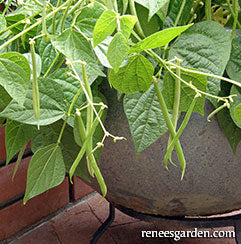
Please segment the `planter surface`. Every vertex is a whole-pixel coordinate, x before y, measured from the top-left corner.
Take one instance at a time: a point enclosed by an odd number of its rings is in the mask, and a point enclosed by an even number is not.
[[[108,191],[107,199],[114,204],[129,208],[141,213],[156,214],[164,216],[191,216],[219,214],[241,209],[241,149],[240,144],[237,150],[236,157],[232,152],[231,148],[226,138],[223,134],[218,124],[216,117],[212,118],[212,122],[207,122],[206,116],[214,109],[210,103],[206,103],[205,108],[205,117],[194,112],[181,138],[181,142],[187,163],[186,172],[183,181],[180,180],[181,174],[181,170],[177,160],[176,153],[173,153],[172,160],[177,163],[178,167],[169,165],[169,172],[164,167],[163,159],[166,151],[168,136],[168,132],[160,138],[152,145],[143,151],[140,155],[136,156],[127,120],[123,110],[122,102],[118,102],[115,95],[108,98],[108,112],[105,124],[109,132],[115,135],[127,137],[127,141],[119,141],[114,144],[112,139],[107,139],[101,154],[100,168],[106,182]],[[99,191],[98,183],[93,179],[91,185]],[[180,117],[179,123],[184,118]]]

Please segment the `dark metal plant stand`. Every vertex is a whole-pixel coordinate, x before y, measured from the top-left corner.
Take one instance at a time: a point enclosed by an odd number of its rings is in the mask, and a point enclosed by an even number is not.
[[[222,227],[233,226],[235,233],[235,237],[237,244],[241,244],[241,214],[234,215],[230,216],[218,217],[189,217],[165,217],[156,215],[139,213],[133,210],[120,206],[113,206],[110,202],[109,207],[109,215],[106,220],[95,233],[91,239],[90,244],[96,244],[99,239],[105,231],[106,231],[113,221],[115,217],[115,208],[128,215],[135,218],[148,222],[156,222],[163,223],[167,224],[171,226],[183,226],[191,228],[209,228]]]

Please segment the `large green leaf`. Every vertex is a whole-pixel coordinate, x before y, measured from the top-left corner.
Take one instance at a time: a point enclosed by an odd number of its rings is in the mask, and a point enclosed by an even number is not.
[[[90,75],[99,75],[104,76],[103,72],[102,72],[97,64],[90,44],[84,36],[79,32],[73,29],[68,29],[61,34],[61,35],[56,38],[55,37],[52,41],[53,46],[66,56],[70,61],[85,61],[87,65],[86,64],[87,73]],[[81,65],[76,64],[77,70],[80,68],[81,71]]]
[[[27,60],[24,56],[19,53],[13,53],[6,53],[0,54],[0,85],[2,85],[11,97],[16,101],[22,105],[24,101],[27,93],[27,90],[30,84],[30,76],[31,72],[29,64]]]
[[[153,15],[160,9],[167,4],[170,0],[151,0],[153,1],[147,0],[136,0],[134,1],[140,4],[149,10],[149,15],[148,20],[150,20]]]
[[[51,144],[37,151],[32,158],[28,169],[26,190],[24,200],[24,205],[31,198],[40,194],[60,184],[64,180],[65,176],[65,167],[63,159],[62,152],[58,144]]]
[[[135,24],[137,20],[137,17],[136,16],[128,15],[124,15],[120,17],[120,27],[121,31],[123,34],[127,39],[129,38]]]
[[[120,70],[116,73],[115,71],[111,70],[109,73],[109,80],[115,89],[127,94],[136,93],[134,92],[140,91],[144,92],[148,90],[152,83],[152,78],[154,70],[152,64],[143,56],[139,54],[136,55],[132,56],[131,56],[127,65],[119,69]]]
[[[241,113],[240,109],[241,99],[241,90],[240,88],[233,85],[230,92],[231,96],[235,94],[237,96],[233,97],[233,101],[230,105],[230,111],[231,119],[232,117],[234,123],[240,128],[241,128]]]
[[[182,26],[178,27],[174,27],[160,31],[149,36],[143,40],[139,42],[131,48],[130,53],[144,51],[142,50],[152,49],[164,46],[167,44],[172,40],[190,27],[192,26],[192,24],[190,25]]]
[[[171,59],[175,57],[175,56],[183,60],[182,65],[194,68],[204,72],[211,73],[218,75],[222,75],[225,69],[227,63],[229,59],[231,48],[231,44],[230,37],[228,33],[221,25],[216,22],[210,21],[205,21],[196,24],[190,28],[178,38],[174,44],[171,47],[168,58]],[[213,78],[208,77],[207,91],[212,94],[217,95],[220,89],[220,80]],[[217,102],[212,100],[211,100],[213,102]]]
[[[168,73],[167,72],[164,78],[162,93],[168,108],[168,109],[172,110],[173,108],[175,93],[175,81],[173,77]],[[196,93],[193,89],[190,88],[182,82],[181,83],[181,91],[180,102],[179,111],[184,112],[186,112],[190,106],[191,103]],[[203,76],[198,74],[194,74],[183,72],[181,74],[181,78],[187,82],[190,83],[191,81],[193,85],[198,89],[205,92],[207,88],[207,81],[206,77]],[[201,114],[202,115],[204,115],[204,107],[205,97],[203,94],[202,97],[198,99],[194,107],[193,112],[197,112]]]
[[[241,129],[238,127],[236,125],[232,119],[230,115],[229,110],[225,108],[226,109],[222,109],[217,115],[219,124],[224,134],[227,138],[230,145],[233,151],[233,153],[237,153],[236,152],[237,147],[241,140]]]
[[[21,150],[34,136],[37,132],[37,127],[35,126],[28,125],[19,123],[19,122],[11,120],[7,120],[6,131],[5,143],[6,147],[7,157],[6,163],[8,164],[9,162],[15,154]]]
[[[61,128],[63,124],[63,121],[58,121],[53,124],[47,126],[41,127],[39,133],[35,136],[31,142],[31,149],[34,153],[42,148],[54,143],[58,140],[58,136],[60,132]],[[68,172],[78,153],[80,149],[80,148],[75,142],[73,134],[73,128],[67,125],[66,125],[60,145],[61,149],[62,149],[64,161],[66,169],[66,172]],[[76,169],[75,174],[76,175],[82,178],[87,181],[89,181],[85,165],[85,161],[83,160]]]
[[[52,123],[64,117],[65,113],[66,105],[63,99],[64,95],[62,86],[56,82],[52,79],[48,78],[39,78],[38,81],[39,86],[40,104],[40,110],[39,125],[47,125]],[[36,125],[38,124],[35,118],[33,109],[32,98],[32,89],[30,89],[27,94],[25,101],[23,105],[19,105],[15,100],[11,101],[9,105],[5,108],[3,112],[0,113],[0,116],[15,120],[21,123]]]
[[[90,7],[87,6],[83,8],[81,12],[78,16],[76,20],[76,26],[87,36],[91,38],[93,35],[94,28],[97,21],[103,12],[103,8],[98,5],[99,4],[94,4],[94,6],[90,8]]]
[[[116,33],[114,37],[110,43],[107,52],[107,57],[110,64],[115,72],[117,72],[118,71],[120,66],[127,56],[130,48],[126,39],[122,33]]]
[[[227,73],[230,78],[239,82],[241,82],[241,37],[236,37],[238,38],[233,39],[232,44],[232,48],[230,58],[226,69]]]
[[[95,47],[113,33],[113,32],[117,26],[117,14],[114,12],[110,10],[106,10],[106,11],[102,13],[102,14],[98,20],[94,28],[93,39],[94,47]]]
[[[135,147],[136,153],[139,154],[143,150],[154,142],[162,135],[168,130],[165,123],[159,104],[158,100],[156,96],[154,86],[153,88],[153,84],[148,91],[144,93],[137,93],[124,96],[124,110],[127,117]]]

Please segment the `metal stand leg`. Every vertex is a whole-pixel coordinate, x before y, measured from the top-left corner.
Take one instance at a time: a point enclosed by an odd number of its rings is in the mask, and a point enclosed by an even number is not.
[[[106,231],[113,221],[115,217],[115,209],[114,207],[110,202],[109,207],[109,215],[105,222],[100,226],[93,236],[90,242],[90,244],[96,244],[99,239],[105,231]]]
[[[234,221],[234,225],[235,235],[236,242],[237,244],[241,244],[241,220],[239,219],[238,219]]]

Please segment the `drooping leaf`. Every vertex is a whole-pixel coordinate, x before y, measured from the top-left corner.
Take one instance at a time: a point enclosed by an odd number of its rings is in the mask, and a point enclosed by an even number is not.
[[[35,52],[36,65],[37,75],[39,78],[41,71],[42,67],[41,60],[40,56],[36,53]],[[32,60],[31,55],[30,53],[26,53],[24,54],[23,54],[28,61],[30,65],[31,72],[32,74]],[[32,79],[32,75],[31,73],[31,77]]]
[[[94,48],[100,43],[106,39],[106,37],[110,36],[113,32],[117,26],[117,14],[114,12],[110,10],[105,10],[107,11],[104,11],[96,23],[96,24],[94,28],[93,38]]]
[[[175,93],[175,81],[173,77],[168,73],[167,72],[164,78],[164,79],[162,92],[168,109],[172,110],[173,108]],[[196,94],[194,90],[190,88],[182,82],[181,83],[181,91],[180,102],[179,111],[184,112],[186,112],[190,106],[191,103],[195,94]],[[181,78],[187,82],[188,83],[192,82],[193,85],[198,89],[202,91],[206,92],[207,86],[207,81],[206,77],[197,74],[193,74],[185,72],[181,72]],[[197,101],[194,107],[193,112],[197,112],[201,114],[202,115],[204,115],[204,107],[205,97],[203,94]]]
[[[153,85],[148,91],[144,93],[137,93],[129,95],[125,95],[124,100],[124,110],[127,117],[135,147],[136,153],[138,154],[153,143],[162,135],[168,130],[165,123],[159,104]]]
[[[238,127],[236,125],[232,119],[230,115],[229,110],[225,108],[226,109],[222,109],[217,115],[219,124],[230,145],[235,155],[237,147],[241,140],[241,129]]]
[[[124,15],[120,17],[120,28],[122,33],[127,39],[129,38],[135,24],[137,20],[136,16],[128,15]]]
[[[39,78],[38,81],[39,86],[40,104],[40,110],[39,125],[47,125],[52,123],[64,117],[65,113],[66,106],[63,100],[64,95],[62,86],[60,85],[52,79],[48,78]],[[8,118],[17,121],[21,123],[33,125],[37,125],[37,122],[35,118],[33,110],[32,97],[32,90],[30,89],[27,94],[25,101],[23,105],[19,105],[16,101],[12,100],[6,108],[0,114],[0,116]]]
[[[107,57],[110,64],[115,72],[117,72],[118,71],[120,66],[127,56],[130,48],[126,39],[122,33],[116,33],[114,37],[110,43],[107,52]]]
[[[116,73],[115,71],[111,70],[109,73],[109,80],[111,84],[112,84],[114,88],[126,94],[136,93],[134,92],[140,91],[144,92],[148,90],[152,83],[152,77],[154,70],[152,64],[143,56],[139,54],[136,55],[132,56],[131,56],[127,65],[119,69],[120,70]]]
[[[231,44],[230,37],[228,33],[221,25],[216,22],[210,21],[205,21],[196,24],[190,28],[177,39],[171,47],[169,54],[168,59],[174,58],[175,56],[183,60],[182,65],[185,66],[194,68],[204,72],[218,75],[222,75],[229,59],[231,48]],[[207,91],[213,95],[217,95],[220,89],[220,80],[213,78],[208,77]],[[217,102],[209,98],[215,105]]]
[[[61,34],[61,35],[56,38],[55,37],[52,41],[53,46],[62,53],[71,61],[85,61],[87,65],[86,66],[87,73],[90,75],[99,75],[104,76],[103,72],[102,72],[97,64],[90,44],[83,35],[79,32],[73,29],[68,29]],[[81,71],[81,65],[76,63],[77,70],[80,69]]]
[[[37,151],[33,156],[29,165],[27,177],[27,183],[25,195],[24,200],[24,205],[30,199],[37,195],[38,195],[60,184],[64,180],[65,176],[65,167],[63,159],[62,152],[58,144],[51,144]]]
[[[230,78],[239,82],[241,82],[241,37],[238,37],[232,40],[232,48],[230,58],[226,68],[227,73]]]
[[[75,25],[88,37],[92,38],[95,25],[97,21],[103,12],[104,10],[98,4],[94,4],[94,6],[93,7],[89,7],[87,6],[83,8],[81,12],[78,16],[76,20],[76,24]]]
[[[35,136],[31,142],[31,149],[34,153],[40,149],[46,146],[54,143],[58,140],[58,136],[60,132],[61,128],[63,124],[63,121],[58,121],[53,124],[47,126],[41,127],[41,129],[37,135]],[[73,134],[73,128],[68,125],[66,125],[60,145],[63,155],[66,171],[67,172],[68,172],[78,153],[80,149],[80,148],[75,142]],[[85,165],[85,160],[82,160],[75,172],[75,175],[82,178],[87,181],[89,181],[86,168]]]
[[[233,97],[233,101],[234,102],[230,103],[230,114],[233,121],[240,129],[241,127],[241,113],[240,109],[241,99],[241,89],[238,87],[233,85],[230,92],[231,96],[235,94],[237,96]]]
[[[192,26],[192,24],[190,25],[182,26],[178,27],[174,27],[160,31],[149,36],[143,40],[139,42],[130,49],[130,53],[144,51],[142,50],[152,49],[164,46],[170,42],[172,40],[190,27]]]
[[[148,20],[150,20],[153,15],[160,9],[170,1],[171,0],[151,0],[153,1],[147,0],[135,0],[135,2],[136,2],[147,8],[149,11],[149,15]]]
[[[24,101],[27,93],[28,88],[30,84],[30,76],[31,72],[28,61],[27,60],[23,55],[19,53],[9,52],[10,53],[6,53],[0,54],[0,83],[12,98],[20,104],[23,104]]]
[[[15,154],[21,150],[34,136],[37,132],[37,130],[36,126],[33,126],[19,123],[19,122],[11,120],[7,120],[6,131],[5,143],[6,147],[7,157],[6,164],[10,163],[9,162]]]

